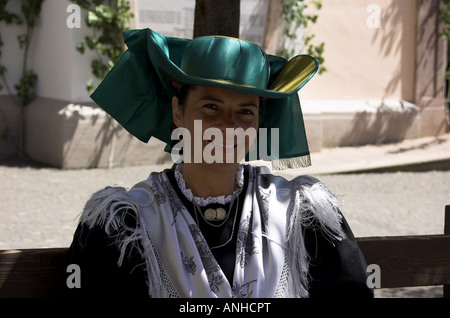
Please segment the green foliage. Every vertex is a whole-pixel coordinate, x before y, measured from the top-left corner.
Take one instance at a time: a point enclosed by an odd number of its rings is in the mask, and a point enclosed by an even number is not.
[[[444,23],[443,30],[441,33],[441,37],[445,40],[449,40],[450,38],[450,0],[442,0],[442,2],[440,10],[440,16],[442,20]],[[448,68],[445,75],[447,80],[450,81],[450,68]],[[448,54],[450,57],[450,52]]]
[[[312,3],[317,11],[322,8],[322,0],[283,0],[282,5],[282,21],[284,26],[283,31],[283,35],[286,40],[295,40],[297,37],[297,30],[300,28],[304,28],[305,32],[303,38],[304,44],[304,48],[307,54],[311,55],[317,58],[321,66],[319,70],[319,75],[327,70],[323,65],[324,61],[323,53],[325,46],[324,42],[314,45],[313,40],[316,34],[307,34],[306,32],[307,28],[310,23],[316,23],[318,18],[318,14],[312,14],[308,13],[308,8]],[[278,52],[278,54],[288,59],[295,54],[294,49],[283,47]]]
[[[450,0],[442,0],[440,8],[440,17],[444,23],[443,30],[440,35],[445,40],[450,40]],[[447,103],[445,110],[446,112],[447,127],[447,131],[450,131],[450,85],[447,85]],[[447,79],[447,84],[450,82],[450,50],[447,50],[447,64],[448,62],[447,69],[445,75],[446,81]]]
[[[14,86],[17,91],[17,94],[19,98],[21,105],[26,106],[30,104],[36,97],[35,88],[38,80],[38,76],[34,71],[30,70],[26,70],[22,76],[18,84]]]
[[[129,28],[130,21],[134,14],[130,10],[130,6],[129,1],[123,0],[70,0],[82,8],[87,10],[86,25],[93,30],[93,35],[85,37],[84,42],[81,42],[76,45],[76,50],[82,54],[88,49],[96,52],[97,57],[91,62],[91,70],[95,78],[100,80],[104,78],[109,70],[111,69],[125,50],[123,43],[122,33]],[[94,88],[94,79],[89,79],[87,83],[87,90],[91,92]]]
[[[35,93],[38,78],[37,74],[27,68],[27,64],[29,49],[32,39],[33,32],[38,23],[42,4],[44,0],[28,0],[22,2],[21,10],[25,22],[26,30],[25,34],[18,35],[19,47],[24,50],[23,59],[22,76],[18,84],[14,85],[22,107],[28,106],[36,97],[36,91]]]
[[[17,14],[6,10],[6,6],[9,0],[0,0],[0,22],[3,21],[7,24],[16,24],[20,25],[25,23],[26,33],[18,35],[19,48],[24,50],[22,72],[22,76],[18,84],[15,85],[20,102],[20,106],[25,107],[36,97],[35,90],[37,82],[37,74],[32,71],[27,69],[27,61],[29,48],[32,38],[33,31],[38,22],[42,4],[44,0],[32,0],[22,1],[21,11],[23,16],[23,18]],[[7,70],[6,66],[0,64],[0,75],[4,84],[6,84],[5,74]],[[3,43],[0,36],[0,49],[3,45]],[[3,85],[0,85],[0,92],[3,87]]]
[[[0,0],[0,22],[4,22],[9,25],[10,24],[22,24],[23,22],[22,20],[17,14],[7,11],[6,6],[8,2],[8,0]],[[0,77],[5,84],[5,74],[7,70],[6,66],[2,65],[0,61]],[[1,48],[3,47],[4,43],[1,38],[1,34],[0,37],[0,59],[2,54]],[[0,83],[0,93],[4,87],[2,83]]]
[[[450,35],[450,0],[442,0],[442,2],[440,10],[440,16],[445,25],[444,24],[444,29],[442,33],[443,38],[445,39],[449,39]]]
[[[8,0],[0,0],[0,21],[4,21],[7,24],[11,24],[15,23],[18,24],[22,24],[23,22],[21,18],[16,14],[8,11],[6,10],[6,6],[8,2]]]
[[[27,0],[22,2],[21,10],[23,14],[27,27],[32,28],[36,27],[38,23],[42,4],[44,0]]]
[[[38,24],[43,0],[23,0],[21,7],[22,17],[15,13],[7,11],[6,7],[9,0],[0,0],[0,21],[10,24],[25,25],[25,34],[19,34],[17,37],[19,43],[19,47],[23,52],[22,72],[20,80],[14,87],[17,92],[18,101],[17,103],[20,109],[20,116],[19,139],[18,152],[19,156],[23,155],[25,144],[25,115],[24,108],[30,104],[36,97],[36,88],[38,77],[36,73],[32,70],[28,69],[27,64],[29,50],[34,30]],[[8,68],[0,63],[0,77],[3,83],[0,86],[0,91],[5,87],[10,95],[13,95],[6,80],[5,74]],[[7,130],[0,134],[3,138],[8,138]],[[3,45],[0,35],[0,50]],[[1,58],[1,50],[0,55]]]

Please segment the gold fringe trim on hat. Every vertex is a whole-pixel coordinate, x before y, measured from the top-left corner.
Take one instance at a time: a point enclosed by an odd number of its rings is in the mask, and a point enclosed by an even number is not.
[[[304,156],[291,158],[279,159],[272,159],[272,169],[275,170],[282,170],[291,169],[302,168],[306,167],[311,166],[311,160],[310,155],[306,155]]]

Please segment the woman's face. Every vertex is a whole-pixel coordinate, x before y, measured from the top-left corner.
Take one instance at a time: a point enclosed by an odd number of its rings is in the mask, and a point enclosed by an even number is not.
[[[201,162],[224,166],[235,165],[242,159],[249,150],[251,144],[256,136],[259,120],[259,97],[250,95],[244,95],[222,88],[199,86],[191,86],[184,104],[180,105],[177,96],[172,99],[173,121],[178,128],[185,128],[189,131],[191,138],[190,142],[191,148],[191,162],[198,162],[201,155]],[[202,155],[198,153],[201,145]],[[186,154],[185,144],[183,152]]]

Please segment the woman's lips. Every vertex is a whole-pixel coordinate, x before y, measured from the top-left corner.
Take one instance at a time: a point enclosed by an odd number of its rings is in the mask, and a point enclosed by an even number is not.
[[[223,152],[230,152],[234,151],[237,147],[237,144],[233,144],[229,145],[213,141],[210,141],[214,146],[216,148],[222,149]]]

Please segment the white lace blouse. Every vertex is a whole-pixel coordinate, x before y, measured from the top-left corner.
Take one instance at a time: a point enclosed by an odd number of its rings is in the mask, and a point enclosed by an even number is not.
[[[236,176],[237,189],[231,194],[227,196],[208,197],[206,198],[194,196],[191,189],[187,188],[185,181],[182,174],[183,163],[179,163],[176,167],[174,172],[177,183],[184,196],[189,200],[197,204],[202,207],[213,203],[224,204],[224,205],[232,201],[233,195],[236,197],[241,193],[244,182],[244,169],[242,165],[238,165]]]

